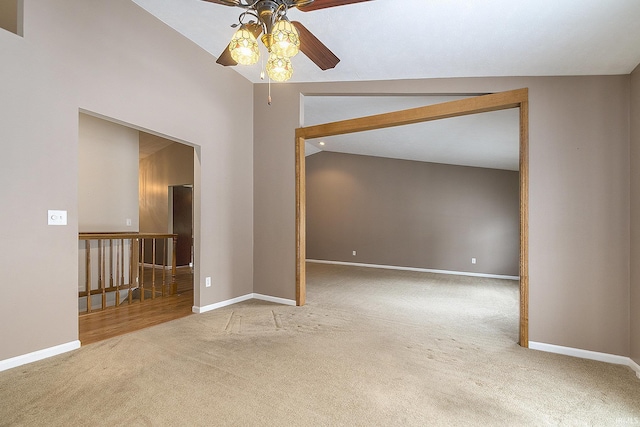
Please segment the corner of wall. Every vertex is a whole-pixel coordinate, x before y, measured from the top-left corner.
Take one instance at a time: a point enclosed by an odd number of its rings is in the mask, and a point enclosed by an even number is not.
[[[630,225],[631,229],[630,244],[630,259],[636,259],[640,253],[640,63],[631,74],[630,85],[630,177]],[[630,308],[630,355],[637,367],[640,363],[640,266],[632,262],[630,269],[630,296],[629,300]],[[640,374],[640,370],[636,370]]]

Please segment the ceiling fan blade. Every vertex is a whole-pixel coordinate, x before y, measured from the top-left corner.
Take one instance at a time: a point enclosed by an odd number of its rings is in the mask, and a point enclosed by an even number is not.
[[[297,8],[300,10],[306,12],[321,9],[339,6],[350,4],[363,2],[368,1],[373,1],[371,0],[316,0],[310,4],[306,6],[301,6]]]
[[[238,0],[202,0],[204,1],[229,6],[237,6],[240,4]]]
[[[340,61],[340,59],[304,26],[300,22],[294,21],[292,23],[299,33],[300,39],[300,50],[320,68],[323,70],[334,68]]]
[[[224,66],[233,66],[237,65],[237,63],[231,56],[231,55],[228,44],[227,46],[219,56],[216,62],[217,63]]]
[[[238,64],[232,57],[228,45],[224,50],[219,56],[216,62],[217,63],[224,66],[234,66]],[[246,24],[247,29],[254,35],[254,37],[258,38],[262,32],[262,25],[255,23]],[[207,0],[205,1],[211,1]]]

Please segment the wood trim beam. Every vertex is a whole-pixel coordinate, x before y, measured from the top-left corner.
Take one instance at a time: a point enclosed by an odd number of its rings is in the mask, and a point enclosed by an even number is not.
[[[324,124],[296,129],[295,153],[296,233],[296,304],[305,305],[306,293],[306,195],[305,157],[304,153],[305,139],[317,138],[379,129],[486,112],[515,108],[520,108],[520,174],[520,305],[519,344],[523,347],[528,347],[529,336],[528,332],[529,304],[528,242],[529,180],[529,127],[528,88],[479,96],[438,104],[382,114]]]
[[[296,136],[308,139],[332,136],[406,125],[447,118],[513,108],[517,108],[527,96],[527,88],[480,96],[398,111],[335,122],[300,128],[296,129]]]

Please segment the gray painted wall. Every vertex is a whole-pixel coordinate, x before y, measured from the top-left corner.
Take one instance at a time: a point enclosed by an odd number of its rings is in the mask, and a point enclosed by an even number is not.
[[[295,298],[295,245],[294,128],[300,125],[300,96],[306,93],[315,94],[391,94],[414,93],[431,94],[488,93],[528,87],[530,99],[530,260],[530,340],[539,342],[628,356],[630,352],[629,295],[630,246],[629,100],[630,76],[553,77],[520,77],[441,79],[378,82],[289,84],[272,87],[273,105],[267,106],[267,84],[254,85],[254,255],[254,292],[289,298]]]
[[[252,110],[252,85],[232,70],[217,65],[213,57],[131,2],[124,0],[101,2],[81,0],[24,1],[24,38],[0,29],[0,51],[7,60],[0,69],[0,114],[3,118],[0,130],[3,152],[0,173],[3,220],[0,224],[0,270],[3,274],[0,321],[0,360],[75,341],[78,337],[77,298],[78,272],[78,111],[84,110],[194,146],[196,151],[194,192],[196,196],[196,251],[195,304],[206,305],[253,292],[253,205],[252,124],[243,117]],[[47,226],[47,209],[68,209],[68,226]],[[205,288],[202,282],[205,276],[212,276],[213,287]]]
[[[328,152],[323,152],[306,157],[307,185],[307,259],[314,259],[518,276],[519,270],[519,173],[514,171],[458,166]],[[471,264],[471,257],[476,258],[477,264]]]
[[[78,227],[80,232],[137,232],[139,227],[138,188],[139,139],[137,130],[84,114],[79,115],[79,152],[78,163],[79,167],[78,190]],[[127,227],[127,219],[131,219],[131,225]]]
[[[631,356],[636,363],[640,364],[640,240],[640,66],[638,66],[631,75],[631,190],[631,278],[630,301],[630,334]]]

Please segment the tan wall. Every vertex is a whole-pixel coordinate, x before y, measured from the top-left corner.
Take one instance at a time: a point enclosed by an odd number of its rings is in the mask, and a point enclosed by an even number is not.
[[[78,227],[80,232],[137,232],[139,212],[138,205],[138,166],[139,150],[138,131],[127,127],[84,114],[79,115],[79,134],[78,138],[79,150],[78,161],[79,167],[78,190]],[[127,226],[127,219],[131,220],[131,225]]]
[[[0,28],[18,34],[18,0],[0,0]]]
[[[194,151],[192,147],[181,144],[175,143],[140,160],[139,191],[140,231],[150,233],[165,233],[169,231],[169,212],[168,187],[174,185],[192,185],[194,173],[193,169],[194,161]],[[141,132],[140,139],[153,139],[157,137]]]
[[[272,106],[266,105],[267,85],[259,84],[254,86],[254,162],[255,292],[289,298],[295,298],[294,169],[294,129],[299,123],[300,94],[390,93],[422,93],[426,94],[485,93],[528,87],[530,92],[530,337],[533,341],[622,355],[629,355],[629,125],[629,76],[560,77],[443,79],[402,81],[346,83],[289,84],[272,87]]]
[[[195,146],[197,157],[194,169],[196,202],[195,221],[200,230],[195,239],[196,257],[196,305],[207,305],[252,292],[253,237],[253,204],[252,125],[244,117],[252,108],[252,85],[232,70],[217,65],[213,57],[131,2],[124,0],[107,1],[61,0],[54,2],[29,1],[24,4],[24,39],[0,30],[0,50],[7,59],[0,68],[1,117],[0,136],[3,146],[0,198],[3,202],[3,220],[0,224],[0,270],[3,274],[0,309],[0,360],[78,340],[77,298],[78,264],[77,258],[78,208],[78,111],[84,110]],[[68,226],[46,226],[47,209],[68,209]],[[213,286],[205,289],[200,277],[212,276]]]
[[[519,276],[519,176],[517,171],[478,168],[327,152],[323,152],[306,157],[307,185],[307,259],[315,259],[504,275]],[[471,258],[476,258],[477,263],[472,265]]]
[[[631,75],[631,189],[631,261],[630,321],[631,325],[630,334],[631,356],[636,363],[640,364],[640,262],[637,262],[640,258],[640,67],[639,65]]]

